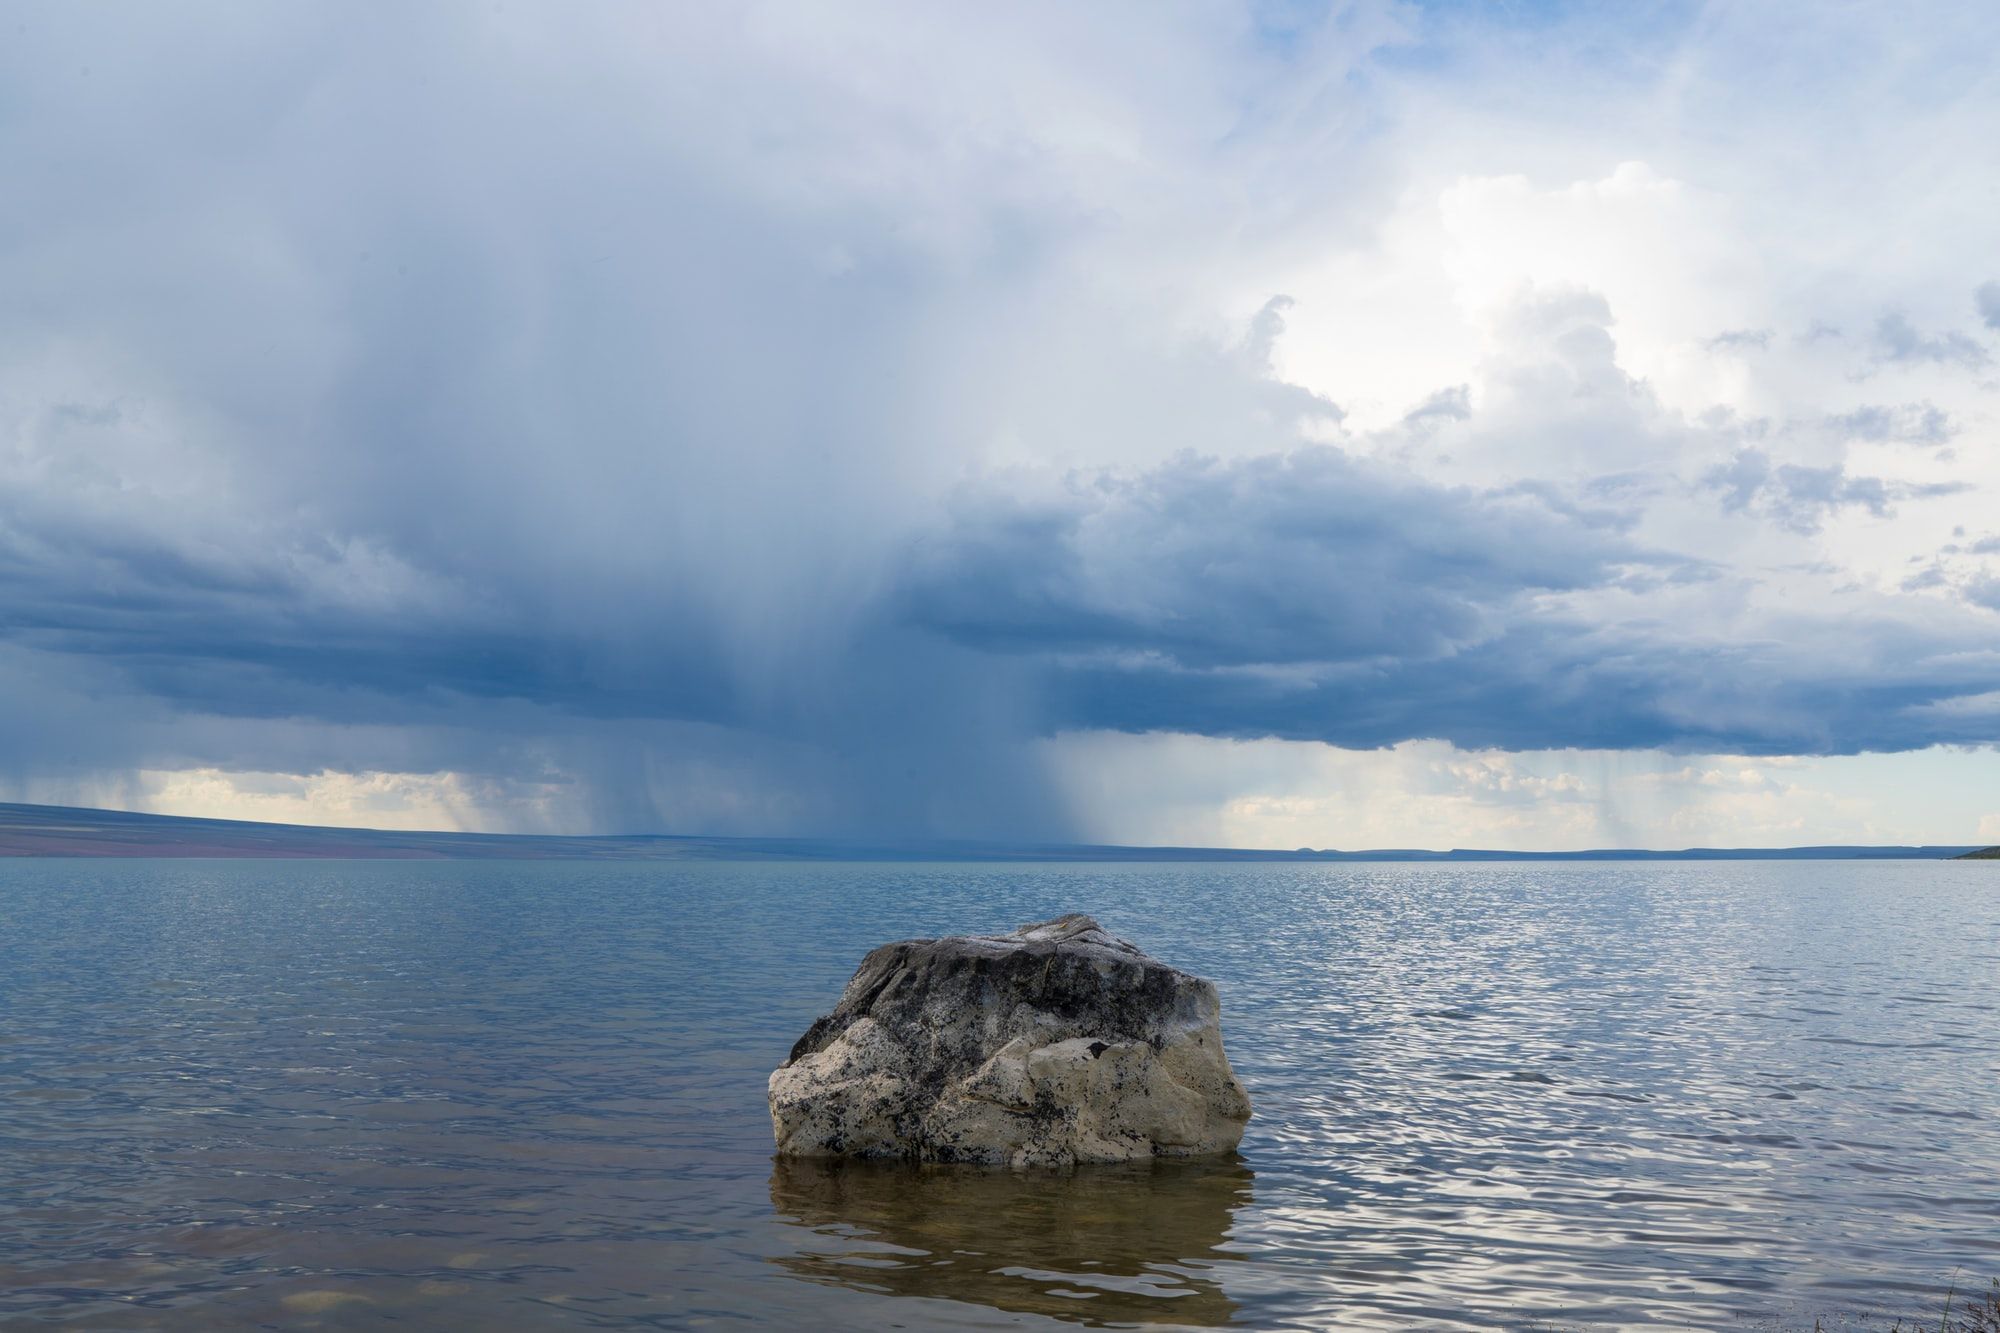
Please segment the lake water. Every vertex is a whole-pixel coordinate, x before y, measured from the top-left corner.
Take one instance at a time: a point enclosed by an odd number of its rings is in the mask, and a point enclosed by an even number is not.
[[[115,1328],[962,1328],[1166,1324],[1304,1328],[1884,1326],[2000,1276],[2000,865],[1982,863],[1004,865],[166,862],[0,863],[0,1320]],[[1257,1105],[1239,1160],[1036,1176],[773,1162],[764,1078],[877,942],[998,928],[1085,910],[1161,957],[1217,980],[1230,1056]]]

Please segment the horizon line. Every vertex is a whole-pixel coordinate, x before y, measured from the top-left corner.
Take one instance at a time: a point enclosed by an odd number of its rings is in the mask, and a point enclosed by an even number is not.
[[[1192,845],[1014,841],[972,838],[884,838],[850,835],[737,835],[654,833],[582,834],[500,833],[287,823],[0,801],[0,857],[210,857],[234,859],[798,859],[811,860],[928,859],[1155,861],[1407,861],[1834,859],[1945,859],[1985,849],[1985,844],[1817,844],[1782,847],[1598,848],[1522,850],[1491,848],[1251,848]]]

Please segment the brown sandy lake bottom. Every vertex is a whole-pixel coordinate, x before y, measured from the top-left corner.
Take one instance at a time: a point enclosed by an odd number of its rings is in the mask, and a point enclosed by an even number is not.
[[[993,1328],[1064,1324],[1356,1328],[1532,1327],[1877,1328],[2000,1276],[2000,872],[1978,862],[1463,865],[1066,865],[149,862],[0,864],[0,1323],[98,1328]],[[1086,910],[1158,955],[1219,982],[1230,1053],[1258,1108],[1238,1159],[1042,1176],[773,1162],[763,1079],[873,944],[908,936],[996,928]]]

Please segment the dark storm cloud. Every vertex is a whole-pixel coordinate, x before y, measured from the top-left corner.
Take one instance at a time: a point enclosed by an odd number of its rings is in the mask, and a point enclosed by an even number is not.
[[[489,762],[479,723],[602,774],[602,802],[630,827],[634,769],[753,755],[727,775],[748,794],[797,789],[831,827],[894,817],[907,832],[941,801],[940,825],[1060,832],[1061,815],[1018,758],[1034,728],[1015,701],[1010,669],[877,623],[870,610],[918,497],[959,464],[941,383],[968,354],[1005,363],[1005,340],[939,339],[1002,310],[1021,270],[1089,225],[993,166],[1021,143],[944,162],[984,108],[964,104],[927,127],[838,87],[853,71],[810,58],[742,15],[659,15],[637,5],[542,17],[447,5],[424,11],[197,9],[135,12],[113,45],[59,7],[24,12],[0,52],[10,114],[0,114],[0,285],[0,632],[18,652],[8,768],[25,776],[121,758],[126,765],[312,763],[278,723],[320,723],[325,754],[340,752],[338,728],[378,722],[408,729],[365,761],[450,767]],[[262,759],[241,719],[271,723]],[[728,96],[745,85],[786,88],[783,98]],[[62,713],[68,733],[33,726],[32,715]]]
[[[1041,502],[978,494],[963,496],[950,534],[925,554],[905,612],[917,623],[983,651],[1160,656],[1188,669],[1283,669],[1292,665],[1435,657],[1489,636],[1533,594],[1602,585],[1615,579],[1614,565],[1663,563],[1619,536],[1612,517],[1564,512],[1537,495],[1444,489],[1357,462],[1332,447],[1226,462],[1191,455],[1137,475],[1088,478]]]
[[[1373,187],[1365,152],[1316,168],[1344,132],[1312,124],[1285,146],[1283,208],[1209,188],[1211,176],[1271,172],[1246,125],[1284,130],[1251,30],[1212,15],[1134,61],[1151,9],[1051,6],[1032,38],[981,11],[875,13],[816,30],[807,10],[597,5],[571,10],[177,5],[121,10],[116,42],[84,8],[21,7],[0,55],[0,777],[193,765],[311,771],[323,765],[572,777],[589,788],[601,828],[685,827],[694,807],[737,829],[1062,834],[1068,816],[1038,780],[1034,740],[1062,727],[1155,728],[1376,744],[1441,735],[1469,744],[1851,748],[1987,738],[1979,719],[1909,711],[1994,682],[1973,626],[1829,613],[1791,625],[1690,601],[1717,571],[1637,538],[1633,518],[1533,477],[1538,442],[1642,464],[1655,422],[1617,413],[1549,427],[1533,401],[1506,421],[1524,459],[1509,485],[1455,489],[1364,459],[1338,406],[1271,374],[1286,302],[1273,299],[1237,341],[1171,332],[1179,300],[1147,295],[1190,254],[1255,242],[1266,217],[1309,218],[1314,246],[1340,237]],[[1793,528],[1930,492],[1749,453],[1712,480],[1735,508]],[[1548,391],[1557,406],[1616,402],[1611,337],[1601,327],[1562,344],[1595,377]],[[1404,423],[1409,441],[1482,429],[1463,385],[1431,396]],[[1965,335],[1924,336],[1902,322],[1880,329],[1885,356],[1967,361]],[[994,466],[1016,443],[1031,460],[1086,460],[1053,487]],[[1897,416],[1846,427],[1918,439],[1941,424]],[[1600,491],[1643,496],[1672,488],[1652,472]],[[1120,96],[1140,68],[1172,97]]]
[[[1743,753],[1828,753],[1995,739],[1991,719],[1928,711],[2000,681],[2000,645],[1957,624],[1925,629],[1865,603],[1843,618],[1771,614],[1748,635],[1723,612],[1689,615],[1671,596],[1718,580],[1716,570],[1643,547],[1606,516],[1551,505],[1529,494],[1428,487],[1321,449],[1227,464],[1190,456],[1139,476],[1078,479],[1059,497],[1009,503],[988,495],[962,501],[948,537],[929,551],[906,607],[916,621],[967,646],[1037,662],[1055,726],[1311,740],[1368,748],[1421,737],[1505,749],[1658,747]],[[1788,504],[1824,503],[1847,484],[1794,476]],[[1584,613],[1582,598],[1609,598],[1624,614]]]
[[[931,747],[905,744],[908,734],[979,738],[976,700],[1002,687],[1013,696],[990,721],[999,729],[1163,729],[1379,746],[1417,737],[1510,748],[1659,746],[1755,753],[1827,752],[1988,739],[1980,716],[1927,712],[1927,706],[1992,687],[2000,661],[1973,642],[1885,618],[1765,623],[1761,637],[1676,632],[1655,594],[1715,578],[1713,570],[1639,545],[1613,515],[1553,503],[1530,492],[1437,488],[1323,447],[1227,462],[1190,456],[1135,474],[1079,474],[1053,494],[1019,495],[997,485],[961,491],[949,522],[899,555],[880,600],[865,606],[814,673],[821,697],[761,695],[729,666],[720,633],[658,602],[628,608],[646,631],[617,636],[606,622],[564,629],[498,613],[448,620],[312,607],[312,588],[271,575],[192,569],[168,552],[69,549],[63,566],[91,568],[93,586],[62,585],[43,574],[9,583],[10,638],[52,657],[72,656],[118,678],[132,698],[223,718],[285,718],[477,728],[482,717],[507,736],[569,716],[603,742],[600,721],[717,724],[770,738],[734,744],[782,750],[784,740],[895,756],[920,772]],[[1870,503],[1843,481],[1792,476],[1785,504]],[[1565,599],[1587,594],[1620,596],[1629,614],[1590,618]],[[109,583],[107,567],[148,571]]]
[[[1353,746],[1384,746],[1412,738],[1441,738],[1462,747],[1646,749],[1756,754],[1822,754],[1919,748],[1936,743],[2000,740],[1994,719],[1935,711],[1956,698],[1976,696],[2000,678],[2000,657],[1959,661],[1949,641],[1922,646],[1907,667],[1875,657],[1870,670],[1814,668],[1790,644],[1687,642],[1654,629],[1607,629],[1561,620],[1512,627],[1494,640],[1449,657],[1307,673],[1295,678],[1185,672],[1170,664],[1081,663],[1061,675],[1072,725],[1188,730],[1243,737],[1272,736]]]

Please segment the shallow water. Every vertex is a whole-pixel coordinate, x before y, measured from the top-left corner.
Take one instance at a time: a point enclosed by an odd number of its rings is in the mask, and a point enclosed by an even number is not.
[[[1589,1326],[1879,1327],[2000,1274],[2000,866],[1975,863],[1019,866],[42,861],[0,864],[0,1319],[114,1328],[359,1327],[1010,1327],[1073,1323],[1322,1328]],[[1230,1055],[1258,1106],[1239,1160],[1049,1176],[773,1162],[763,1080],[872,944],[913,935],[1002,928],[1076,909],[1220,984]]]

